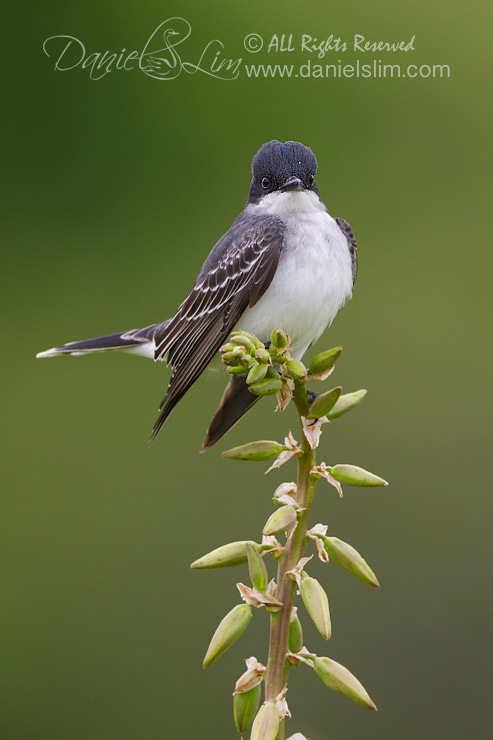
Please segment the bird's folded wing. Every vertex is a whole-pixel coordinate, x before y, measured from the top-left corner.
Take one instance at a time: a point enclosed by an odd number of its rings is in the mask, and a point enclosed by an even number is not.
[[[156,435],[173,408],[206,367],[246,308],[254,305],[264,294],[271,282],[277,268],[283,244],[284,228],[283,222],[274,217],[262,217],[253,222],[239,219],[215,246],[205,263],[192,289],[172,319],[155,333],[156,359],[167,357],[168,364],[172,364],[173,372],[166,395],[161,403],[159,416],[154,427],[151,439]]]
[[[346,237],[351,258],[353,289],[356,280],[357,272],[357,245],[355,236],[349,223],[341,218],[335,218],[335,220],[341,230]]]

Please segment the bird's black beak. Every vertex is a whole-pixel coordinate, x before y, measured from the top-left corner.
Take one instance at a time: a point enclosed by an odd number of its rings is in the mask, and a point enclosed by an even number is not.
[[[286,180],[280,189],[283,192],[299,191],[303,190],[303,185],[300,179],[294,176],[293,176]]]

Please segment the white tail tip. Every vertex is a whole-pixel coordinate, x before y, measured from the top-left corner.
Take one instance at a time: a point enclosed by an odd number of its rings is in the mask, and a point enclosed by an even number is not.
[[[55,347],[38,353],[36,354],[36,358],[52,357],[62,353],[57,352]]]

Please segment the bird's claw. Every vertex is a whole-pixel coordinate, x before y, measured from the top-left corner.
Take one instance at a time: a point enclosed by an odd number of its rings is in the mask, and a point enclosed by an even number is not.
[[[307,388],[307,394],[310,402],[310,406],[315,401],[319,394],[314,391]],[[314,418],[308,426],[312,426],[316,424],[319,420],[318,418]]]

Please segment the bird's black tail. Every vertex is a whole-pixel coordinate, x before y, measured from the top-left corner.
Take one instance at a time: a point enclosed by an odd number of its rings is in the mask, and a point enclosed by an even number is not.
[[[168,323],[164,322],[141,329],[112,334],[69,343],[38,353],[37,357],[50,357],[64,354],[79,355],[112,350],[120,350],[132,352],[154,358],[156,346],[155,336],[160,336]],[[239,420],[260,397],[250,392],[243,376],[231,376],[215,414],[210,424],[201,451],[204,452],[214,444],[230,429],[236,424]],[[174,395],[172,404],[161,409],[160,415],[154,427],[151,440],[155,437],[173,407],[188,390],[186,385],[179,393]]]
[[[237,375],[233,375],[225,390],[219,405],[207,431],[207,434],[202,447],[201,452],[205,452],[214,444],[230,429],[236,424],[239,420],[260,397],[253,394],[248,388],[244,376]]]
[[[36,354],[38,358],[49,357],[63,354],[78,355],[100,351],[119,349],[125,349],[153,357],[154,351],[154,330],[157,325],[152,325],[143,329],[111,334],[80,341],[71,342]]]

